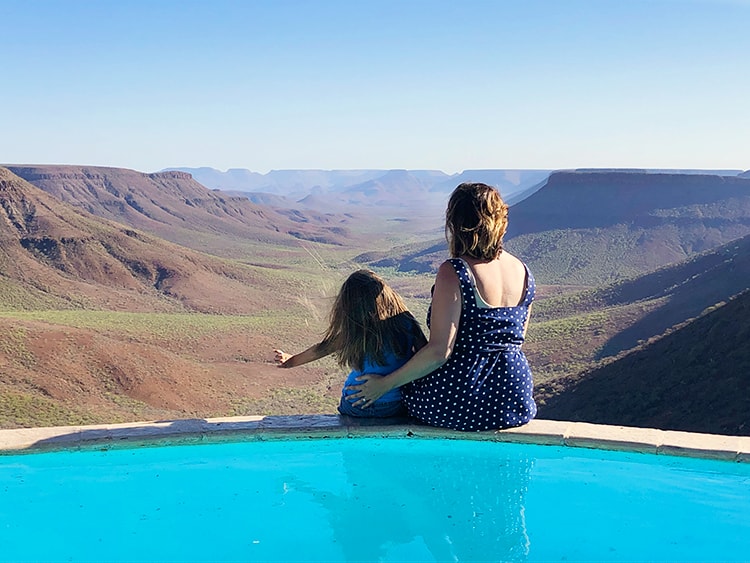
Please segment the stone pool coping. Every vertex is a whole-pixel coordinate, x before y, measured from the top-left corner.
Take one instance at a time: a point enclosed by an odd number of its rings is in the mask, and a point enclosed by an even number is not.
[[[107,449],[205,443],[224,441],[258,441],[288,439],[377,437],[482,440],[602,449],[716,459],[738,462],[750,462],[750,436],[731,436],[537,419],[522,427],[496,431],[460,432],[421,425],[407,419],[360,419],[336,415],[292,415],[288,416],[257,416],[157,421],[99,425],[9,429],[0,430],[0,456],[60,450]]]

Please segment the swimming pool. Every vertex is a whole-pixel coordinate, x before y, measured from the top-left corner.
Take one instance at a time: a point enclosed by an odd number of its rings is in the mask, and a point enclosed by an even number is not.
[[[750,556],[750,464],[565,447],[479,441],[361,437],[318,440],[262,441],[79,452],[67,451],[0,457],[0,561],[118,561],[607,561],[747,561]]]

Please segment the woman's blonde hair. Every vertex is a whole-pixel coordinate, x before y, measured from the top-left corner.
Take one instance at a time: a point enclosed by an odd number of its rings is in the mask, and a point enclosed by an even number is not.
[[[482,183],[461,183],[451,194],[446,212],[446,236],[449,246],[449,252],[452,257],[467,256],[484,260],[493,260],[503,251],[503,237],[506,231],[508,208],[496,188]]]
[[[407,308],[401,297],[378,276],[371,271],[362,269],[351,274],[343,284],[331,309],[329,326],[320,345],[321,349],[329,353],[335,353],[339,364],[350,369],[363,370],[366,358],[378,365],[386,365],[386,351],[392,351],[400,358],[407,357],[413,345],[417,350],[426,344],[426,338],[419,325]]]

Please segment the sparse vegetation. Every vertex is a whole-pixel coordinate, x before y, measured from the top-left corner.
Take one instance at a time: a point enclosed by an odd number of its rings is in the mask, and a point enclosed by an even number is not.
[[[0,427],[4,428],[53,426],[103,423],[118,421],[110,418],[110,413],[95,415],[83,409],[66,405],[45,397],[10,390],[2,390],[0,394]]]
[[[38,321],[59,326],[90,329],[109,336],[154,342],[165,341],[178,341],[186,343],[202,338],[212,333],[221,333],[242,330],[270,329],[289,322],[289,318],[281,311],[277,313],[267,313],[253,316],[217,315],[194,313],[177,314],[161,313],[140,313],[92,310],[43,310],[39,311],[26,311],[0,312],[0,318],[9,318]]]
[[[23,285],[0,275],[0,310],[35,310],[54,309],[77,308],[82,306],[81,302],[51,295],[40,288],[36,288],[27,284]]]
[[[311,414],[326,414],[335,413],[340,398],[321,394],[319,389],[315,388],[311,389],[305,388],[283,387],[270,390],[266,396],[255,399],[245,399],[231,409],[230,416],[263,415],[289,415],[302,413]]]
[[[27,330],[23,327],[9,327],[0,334],[0,353],[4,354],[10,361],[16,362],[25,368],[33,368],[35,361],[34,355],[28,349],[26,345],[27,337]]]

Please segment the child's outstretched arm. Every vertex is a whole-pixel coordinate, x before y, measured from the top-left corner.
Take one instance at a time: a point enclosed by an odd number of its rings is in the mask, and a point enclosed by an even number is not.
[[[282,368],[290,368],[302,365],[319,359],[332,353],[322,342],[312,346],[304,351],[294,355],[289,354],[279,349],[274,350],[277,367]]]

